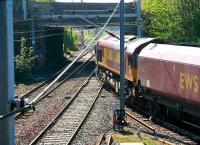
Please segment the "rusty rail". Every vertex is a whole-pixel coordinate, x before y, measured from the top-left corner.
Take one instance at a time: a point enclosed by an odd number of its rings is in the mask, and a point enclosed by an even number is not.
[[[70,100],[60,111],[49,123],[38,135],[29,145],[33,145],[37,143],[40,138],[46,133],[48,129],[52,127],[56,122],[61,115],[62,117],[63,112],[67,110],[67,109],[73,102],[82,90],[88,83],[94,72],[94,70],[83,84],[78,90],[75,94]],[[94,105],[97,100],[100,93],[102,89],[103,84],[102,84],[99,90],[96,95],[94,100],[90,106],[90,107],[83,119],[78,125],[76,129],[73,133],[68,141],[68,142],[65,143],[68,145],[69,143],[70,145],[72,141],[78,131],[88,116],[92,109]]]
[[[112,133],[110,133],[109,136],[108,141],[108,145],[111,145],[112,143]]]
[[[95,145],[101,145],[102,142],[105,138],[105,133],[102,133],[98,140],[97,144]]]
[[[129,113],[130,112],[125,111],[126,115],[132,119],[133,119],[144,126],[145,127],[147,128],[155,133],[156,131],[156,129],[150,126],[144,122],[140,120],[136,117]]]
[[[176,145],[172,143],[159,138],[155,139],[162,143],[168,145]]]

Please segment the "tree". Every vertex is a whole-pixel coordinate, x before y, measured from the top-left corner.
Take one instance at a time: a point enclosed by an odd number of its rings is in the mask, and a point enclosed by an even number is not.
[[[184,28],[185,34],[184,38],[185,36],[188,40],[189,39],[193,38],[192,39],[196,37],[200,37],[200,5],[200,1],[198,0],[178,0],[177,6],[178,4],[178,9],[179,15],[182,21],[182,27]]]
[[[32,48],[28,48],[26,45],[26,40],[23,36],[21,39],[20,55],[17,55],[15,59],[16,67],[15,66],[16,75],[16,79],[19,80],[23,80],[27,79],[28,76],[30,76],[30,73],[34,65],[35,61],[34,52]]]
[[[64,51],[67,55],[69,52],[70,51],[76,51],[78,48],[78,32],[76,30],[72,30],[71,28],[69,29],[65,29],[64,32]]]
[[[144,31],[146,35],[146,36],[157,37],[163,40],[174,42],[192,41],[192,40],[198,38],[196,37],[200,37],[199,34],[200,26],[199,28],[200,22],[200,5],[198,0],[198,2],[194,0],[142,0],[142,6],[144,22],[144,26],[145,30]]]

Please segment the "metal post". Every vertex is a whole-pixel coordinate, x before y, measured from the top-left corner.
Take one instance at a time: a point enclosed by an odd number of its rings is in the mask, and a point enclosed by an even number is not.
[[[141,19],[141,0],[137,0],[137,35],[141,37],[142,36],[142,32]]]
[[[124,75],[124,69],[125,71],[124,66],[124,30],[125,32],[124,23],[124,0],[121,0],[120,5],[120,109],[123,110],[124,110],[124,102],[125,98],[124,93],[124,80],[125,82]]]
[[[0,114],[5,114],[9,112],[10,110],[9,102],[10,102],[14,101],[13,95],[14,97],[14,58],[13,53],[14,55],[13,48],[13,0],[2,0],[4,1],[0,1],[0,15],[1,13],[0,20]],[[15,121],[14,116],[11,116],[0,121],[0,145],[14,145],[15,141],[14,129],[15,124],[14,126]]]
[[[22,4],[23,14],[23,19],[26,20],[27,18],[27,0],[22,0]]]

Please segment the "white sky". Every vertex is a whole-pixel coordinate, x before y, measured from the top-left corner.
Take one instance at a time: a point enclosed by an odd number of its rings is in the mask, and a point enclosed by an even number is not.
[[[94,3],[92,2],[97,3],[116,3],[120,1],[118,0],[83,0],[83,2],[89,2],[92,3],[90,2]],[[58,2],[81,2],[81,0],[55,0]],[[133,2],[133,0],[123,0],[126,2]]]

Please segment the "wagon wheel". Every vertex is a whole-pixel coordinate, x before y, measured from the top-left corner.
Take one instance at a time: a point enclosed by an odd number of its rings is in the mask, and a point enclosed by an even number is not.
[[[97,67],[96,66],[95,72],[96,76],[98,79],[98,80],[102,82],[103,80],[103,72]]]
[[[136,87],[135,88],[135,93],[136,97],[142,98],[144,95],[144,89],[141,84],[141,81],[139,80]]]

